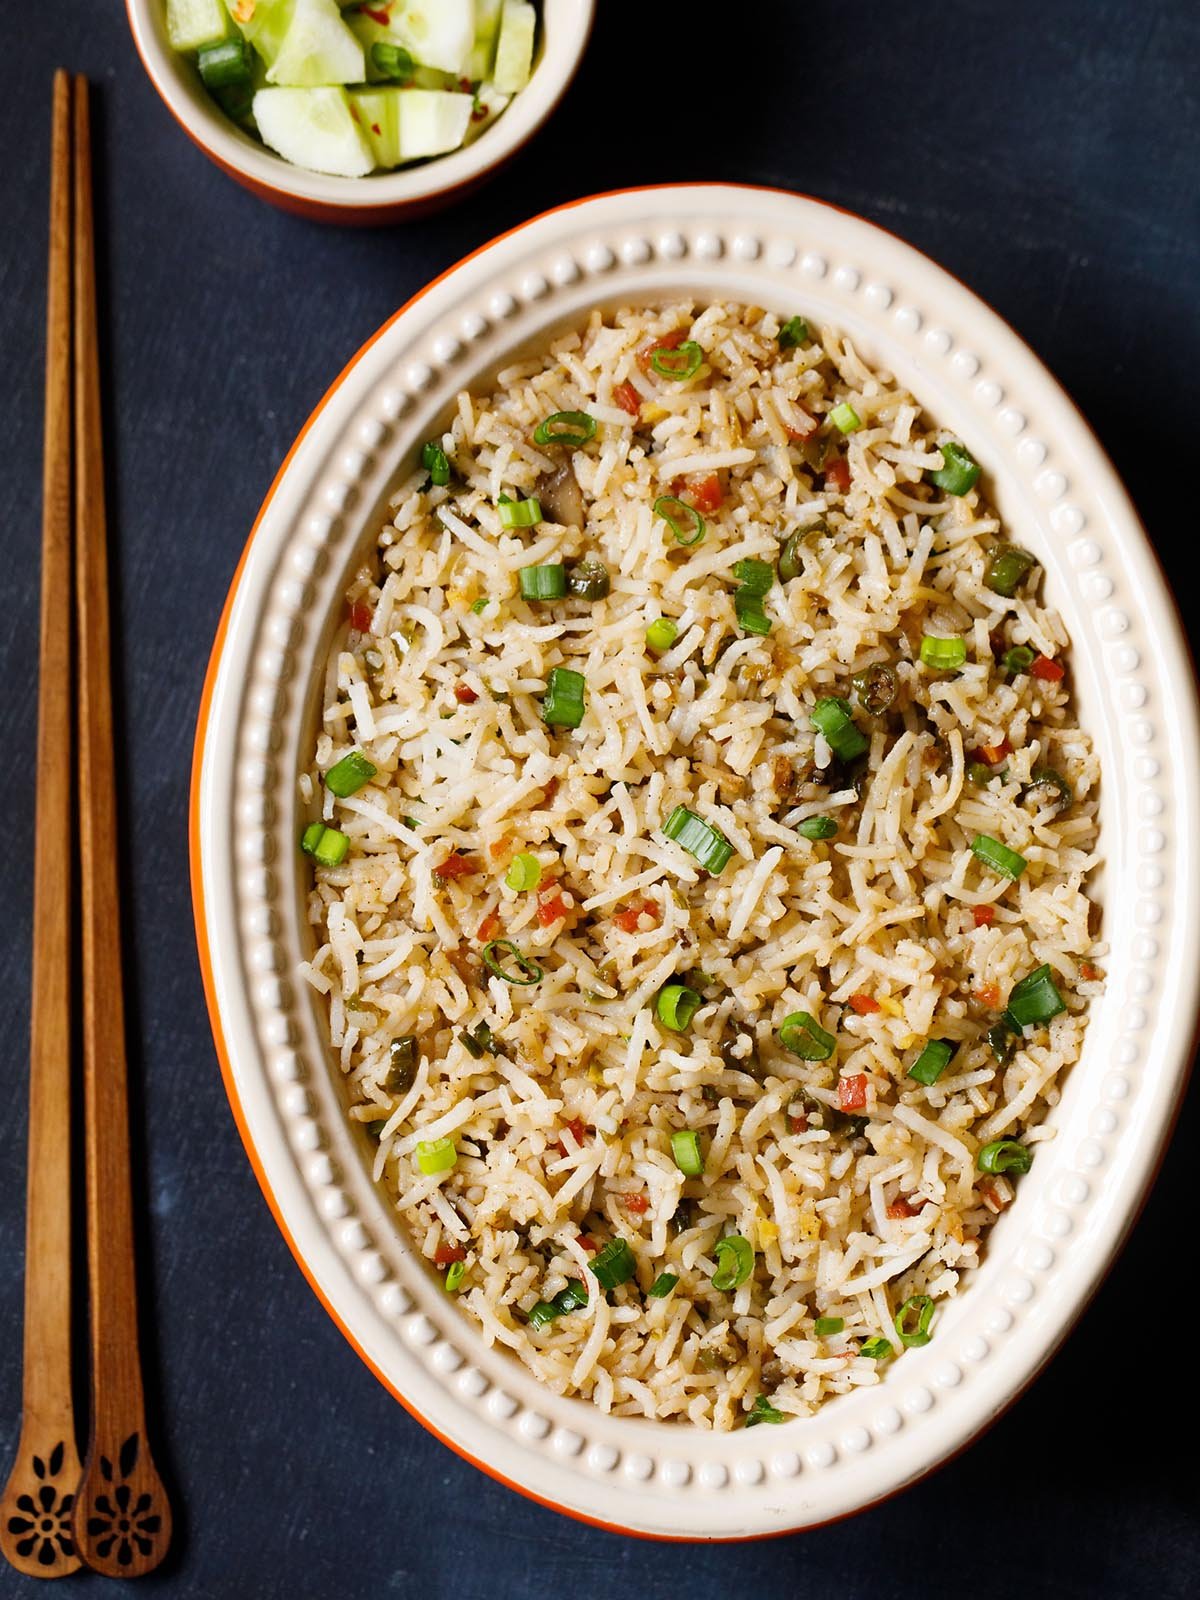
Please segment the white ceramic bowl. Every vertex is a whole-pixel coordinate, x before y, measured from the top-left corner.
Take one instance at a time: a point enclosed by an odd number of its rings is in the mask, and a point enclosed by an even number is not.
[[[611,1527],[667,1537],[743,1537],[806,1527],[850,1512],[912,1481],[968,1441],[1031,1379],[1070,1327],[1120,1245],[1159,1160],[1189,1063],[1196,1010],[1200,750],[1194,677],[1173,606],[1142,530],[1110,465],[1072,404],[1020,339],[966,289],[907,245],[845,212],[783,193],[722,185],[630,190],[551,211],[488,246],[411,301],[359,352],[306,425],[264,502],[222,622],[201,710],[193,795],[193,874],[198,932],[215,1034],[231,1099],[252,1161],[278,1220],[319,1297],[381,1381],[434,1432],[481,1467],[537,1499]],[[934,1341],[890,1364],[881,1383],[830,1402],[811,1420],[726,1434],[604,1415],[589,1403],[554,1396],[503,1351],[488,1348],[410,1249],[346,1119],[318,1008],[293,972],[309,949],[294,778],[309,761],[321,671],[348,575],[374,540],[387,483],[463,387],[480,381],[510,352],[603,302],[657,300],[683,292],[751,301],[847,328],[866,354],[889,368],[978,455],[1013,535],[1037,552],[1072,636],[1071,677],[1102,758],[1106,985],[1045,1143],[968,1288],[942,1310]]]
[[[531,81],[475,142],[453,153],[409,168],[357,178],[322,175],[290,164],[245,132],[222,113],[203,86],[192,63],[171,48],[166,37],[165,0],[126,0],[128,19],[139,56],[161,99],[188,136],[227,174],[259,196],[284,209],[323,221],[374,224],[414,218],[464,195],[503,164],[535,134],[560,101],[576,71],[590,35],[596,0],[541,0],[539,37]]]

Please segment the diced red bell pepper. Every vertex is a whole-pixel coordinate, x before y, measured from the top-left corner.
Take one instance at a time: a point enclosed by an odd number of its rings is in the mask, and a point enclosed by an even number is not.
[[[981,745],[973,754],[973,758],[981,761],[990,766],[995,766],[1001,763],[1007,755],[1012,754],[1012,747],[1006,735],[998,745]]]
[[[638,351],[636,357],[637,364],[642,371],[648,373],[651,369],[652,357],[656,350],[675,350],[688,336],[686,329],[677,329],[661,336]]]
[[[548,897],[540,898],[536,911],[536,917],[540,926],[548,927],[565,917],[569,908],[561,895],[556,892]]]
[[[720,508],[724,497],[721,482],[717,474],[713,472],[692,477],[678,477],[671,483],[671,492],[702,514],[711,514]]]
[[[995,908],[990,905],[976,905],[972,912],[974,924],[976,928],[993,925],[995,918]]]
[[[794,409],[806,420],[804,426],[797,428],[785,423],[785,430],[789,438],[794,441],[800,441],[810,436],[818,428],[818,421],[804,406],[794,402]]]
[[[628,1212],[637,1215],[643,1215],[649,1208],[649,1199],[643,1194],[635,1193],[622,1196],[622,1202]]]
[[[899,1197],[886,1207],[886,1214],[888,1218],[894,1220],[910,1218],[918,1214],[916,1209],[903,1197]]]
[[[565,1129],[569,1132],[577,1147],[582,1147],[586,1139],[587,1133],[587,1128],[581,1118],[575,1117],[564,1124]],[[557,1145],[563,1156],[567,1155],[568,1151],[564,1141],[560,1138]]]
[[[450,880],[473,874],[479,870],[478,864],[473,858],[462,856],[458,851],[452,851],[445,860],[433,869],[434,876],[442,880]]]
[[[979,986],[975,992],[976,996],[980,1003],[992,1009],[999,1007],[1000,993],[998,985],[992,981]]]
[[[1104,973],[1092,963],[1083,960],[1079,967],[1080,978],[1085,981],[1099,981],[1103,979]]]
[[[836,457],[826,463],[824,470],[824,483],[826,487],[843,494],[848,492],[850,485],[850,470],[848,460],[844,457]]]
[[[369,7],[363,4],[360,8],[362,14],[374,21],[377,25],[387,28],[390,24],[390,13],[386,7]]]
[[[466,1251],[463,1246],[455,1244],[442,1244],[437,1247],[434,1257],[434,1261],[437,1266],[443,1267],[466,1259]]]
[[[454,695],[457,701],[461,704],[467,705],[475,703],[479,698],[477,693],[466,683],[459,683],[454,686]]]
[[[497,913],[494,909],[486,915],[479,925],[476,936],[479,941],[487,942],[495,938],[501,927],[501,922]]]
[[[600,1248],[599,1243],[583,1233],[576,1237],[576,1243],[582,1248],[590,1253],[596,1253]]]
[[[1061,681],[1065,675],[1065,668],[1055,660],[1039,654],[1034,660],[1029,669],[1031,675],[1045,682],[1056,683]]]
[[[632,416],[637,416],[640,410],[641,398],[638,392],[631,382],[625,381],[615,386],[613,390],[613,398],[618,406]]]
[[[349,620],[352,628],[360,632],[365,632],[369,631],[373,613],[372,608],[363,601],[355,601],[349,607]]]
[[[798,1113],[793,1113],[789,1112],[788,1117],[789,1130],[793,1133],[801,1133],[807,1131],[808,1125],[807,1114],[802,1112]]]
[[[864,1073],[841,1077],[838,1083],[838,1092],[839,1108],[844,1112],[860,1111],[865,1108],[867,1097],[867,1077]]]
[[[873,997],[863,993],[857,993],[849,996],[849,1005],[860,1016],[879,1012],[881,1008],[878,1001]]]
[[[650,916],[656,923],[659,919],[659,907],[657,902],[651,899],[646,899],[629,907],[613,916],[613,923],[623,931],[630,933],[638,931],[639,920],[644,915]]]

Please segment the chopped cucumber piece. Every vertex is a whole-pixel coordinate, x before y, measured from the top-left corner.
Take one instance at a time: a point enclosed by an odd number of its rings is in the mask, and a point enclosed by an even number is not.
[[[233,29],[222,0],[167,0],[166,21],[168,41],[175,51],[190,52],[219,44],[233,35]]]
[[[269,68],[273,64],[292,21],[296,0],[252,0],[225,0],[226,9],[242,34],[252,45]]]
[[[457,149],[463,143],[470,121],[473,100],[470,94],[412,88],[395,90],[399,108],[399,143],[401,160],[408,161],[441,154]]]
[[[503,0],[474,0],[475,26],[474,41],[466,69],[465,76],[473,83],[480,83],[491,78],[494,61]]]
[[[391,27],[396,37],[422,65],[440,69],[457,77],[463,75],[474,43],[475,18],[472,0],[404,0],[391,6]]]
[[[494,83],[482,83],[475,94],[471,120],[464,141],[465,145],[473,142],[500,114],[508,106],[511,96],[497,92]]]
[[[536,13],[528,0],[504,0],[493,77],[496,89],[502,93],[515,94],[525,87],[530,78],[536,25]]]
[[[285,86],[315,87],[364,81],[365,69],[362,47],[342,18],[335,0],[295,0],[292,18],[267,75],[270,83]]]
[[[263,141],[287,160],[314,171],[348,177],[366,176],[374,166],[371,148],[352,115],[349,97],[342,86],[308,88],[280,87],[262,89],[254,97],[253,114]]]
[[[384,74],[372,57],[372,46],[379,44],[405,49],[412,56],[411,49],[399,32],[389,23],[384,24],[363,12],[348,12],[345,19],[363,49],[366,66],[366,82],[371,83],[393,81]],[[405,85],[427,88],[458,88],[457,76],[417,63],[410,78],[405,81]]]
[[[371,149],[376,166],[386,168],[397,166],[401,159],[400,136],[400,109],[397,97],[404,91],[394,88],[349,90],[352,111]]]

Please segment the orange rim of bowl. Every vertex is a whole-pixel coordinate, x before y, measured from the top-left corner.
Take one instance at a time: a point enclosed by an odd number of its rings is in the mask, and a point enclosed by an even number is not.
[[[446,1435],[398,1389],[366,1351],[321,1287],[282,1214],[252,1138],[236,1086],[218,1007],[207,926],[200,843],[200,792],[211,705],[233,605],[256,536],[291,462],[332,398],[364,357],[406,312],[459,269],[497,245],[546,219],[597,201],[664,190],[723,189],[801,199],[874,227],[955,280],[998,320],[1046,374],[1075,414],[1120,485],[1120,476],[1078,405],[1016,330],[965,283],[902,237],[844,206],[779,186],[698,181],[631,186],[590,195],[552,207],[493,237],[437,275],[400,306],[355,352],[321,397],[283,459],[262,502],[237,565],[219,619],[198,708],[189,797],[189,867],[198,955],[211,1031],[225,1090],[246,1155],[276,1224],[310,1288],[346,1341],[389,1394],[435,1438],[485,1475],[539,1505],[604,1531],[651,1541],[671,1543],[749,1543],[828,1527],[881,1505],[953,1462],[1003,1418],[1036,1380],[1089,1307],[1132,1233],[1163,1163],[1194,1064],[1191,1060],[1180,1076],[1174,1105],[1165,1119],[1156,1154],[1127,1219],[1097,1276],[1034,1366],[995,1411],[943,1455],[885,1493],[820,1521],[754,1533],[711,1536],[652,1532],[607,1521],[540,1494],[509,1477]],[[1159,569],[1174,616],[1176,639],[1189,666],[1193,705],[1200,708],[1200,680],[1175,599],[1141,519],[1125,493],[1128,509]],[[1200,1043],[1200,1002],[1193,1011],[1192,1056]]]

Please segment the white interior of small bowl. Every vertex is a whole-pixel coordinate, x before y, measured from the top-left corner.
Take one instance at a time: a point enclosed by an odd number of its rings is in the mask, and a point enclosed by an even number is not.
[[[205,891],[215,994],[234,1084],[258,1163],[311,1277],[380,1375],[443,1436],[523,1488],[574,1511],[645,1531],[703,1536],[759,1532],[819,1522],[889,1492],[957,1447],[1023,1384],[1053,1348],[1118,1243],[1155,1160],[1183,1070],[1196,984],[1179,952],[1197,910],[1195,698],[1180,637],[1151,557],[1117,483],[1073,409],[1022,345],[959,286],[913,252],[863,223],[810,202],[730,188],[632,192],[545,217],[465,265],[406,311],[359,360],[299,449],[266,511],[235,602],[212,709],[200,799]],[[990,473],[990,492],[1014,537],[1038,552],[1073,639],[1071,669],[1082,721],[1100,748],[1106,880],[1109,984],[1052,1120],[1060,1136],[1042,1148],[970,1285],[942,1310],[935,1341],[892,1364],[883,1383],[827,1403],[811,1420],[731,1435],[604,1415],[589,1403],[550,1395],[508,1354],[488,1347],[416,1258],[350,1127],[321,1009],[290,974],[311,949],[296,840],[296,774],[309,764],[322,668],[349,574],[373,544],[385,491],[464,386],[478,389],[515,348],[544,344],[548,329],[582,319],[594,304],[660,302],[680,294],[758,302],[845,328],[868,358],[894,371],[936,418],[962,436]],[[231,853],[221,820],[251,819]]]

